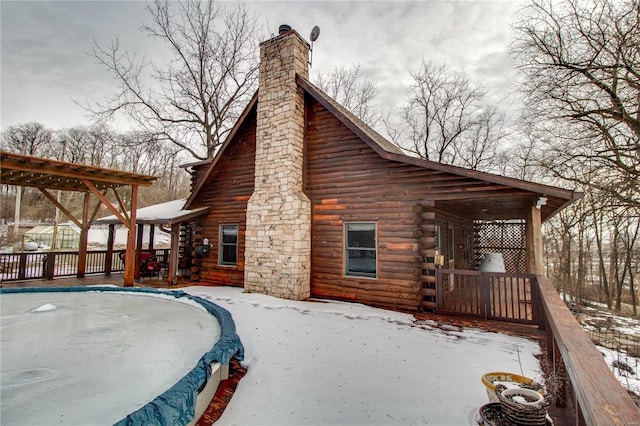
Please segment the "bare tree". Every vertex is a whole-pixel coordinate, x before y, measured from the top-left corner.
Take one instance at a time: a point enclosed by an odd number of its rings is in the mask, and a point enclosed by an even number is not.
[[[118,111],[124,111],[139,126],[139,131],[147,133],[160,141],[168,141],[199,159],[212,158],[216,149],[223,141],[257,86],[258,64],[256,56],[258,37],[258,19],[241,4],[220,5],[216,2],[190,0],[178,2],[156,0],[147,7],[153,23],[142,27],[142,31],[168,48],[172,59],[165,63],[148,63],[134,53],[122,50],[116,37],[109,46],[94,45],[93,55],[97,61],[114,75],[120,85],[118,92],[110,98],[89,106],[89,110],[100,120],[110,120]]]
[[[535,136],[526,130],[511,138],[512,144],[499,152],[497,164],[498,164],[498,172],[503,175],[512,177],[523,180],[536,181],[542,181],[548,174],[540,163],[541,156],[539,142]]]
[[[31,122],[16,126],[12,126],[6,129],[2,133],[2,145],[3,149],[14,153],[30,155],[38,155],[51,149],[52,137],[52,132],[41,123]],[[39,196],[35,191],[21,187],[15,187],[15,194],[14,217],[14,236],[18,236],[22,205],[22,200],[26,190],[32,195],[30,201]],[[7,190],[7,195],[3,194],[4,202],[10,197]]]
[[[190,189],[190,182],[189,175],[179,165],[188,161],[185,152],[174,146],[165,144],[143,132],[130,132],[118,135],[116,144],[119,148],[116,167],[122,169],[144,174],[156,176],[159,178],[152,187],[141,189],[139,201],[141,205],[148,205],[168,201],[187,196]]]
[[[400,125],[396,126],[387,124],[387,128],[396,128],[389,133],[394,141],[411,153],[428,160],[475,169],[487,170],[493,168],[500,141],[505,137],[504,124],[504,116],[493,106],[484,104],[485,92],[479,84],[475,84],[462,72],[451,71],[446,64],[423,60],[421,67],[416,71],[411,72],[414,82],[411,88],[412,94],[407,104],[400,110]]]
[[[9,127],[2,132],[2,143],[3,149],[17,154],[34,155],[38,155],[51,149],[52,138],[53,136],[51,130],[47,129],[43,124],[35,122],[30,122],[23,124]]]
[[[359,65],[354,64],[349,68],[344,66],[334,68],[329,74],[320,74],[314,79],[314,83],[332,98],[343,106],[368,125],[372,127],[378,124],[381,118],[380,112],[376,110],[372,102],[379,92],[377,85],[375,82],[363,76]]]
[[[57,133],[57,138],[60,144],[64,145],[64,160],[70,162],[108,168],[113,164],[111,157],[117,155],[116,136],[107,126],[99,124],[95,124],[91,126],[80,126],[62,130]]]
[[[526,96],[527,106],[525,112],[535,124],[541,143],[545,143],[545,163],[558,177],[608,193],[621,204],[640,208],[640,2],[636,0],[583,2],[578,0],[553,1],[549,0],[533,0],[516,27],[518,35],[513,49],[523,77],[519,89]]]

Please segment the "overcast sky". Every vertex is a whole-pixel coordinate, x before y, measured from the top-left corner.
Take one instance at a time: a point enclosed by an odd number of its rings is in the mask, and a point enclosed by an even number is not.
[[[314,46],[311,80],[318,73],[328,73],[336,66],[360,64],[362,72],[377,83],[380,90],[377,103],[386,107],[398,107],[405,101],[411,81],[409,70],[416,69],[423,59],[445,61],[452,67],[465,70],[474,80],[483,81],[493,103],[502,102],[502,108],[509,110],[511,103],[505,96],[513,80],[513,69],[507,51],[511,38],[511,25],[520,6],[517,1],[396,1],[266,2],[246,2],[249,9],[259,15],[266,33],[275,34],[280,24],[289,24],[307,39],[313,26],[318,25],[322,31]],[[116,81],[88,55],[96,41],[106,45],[118,34],[122,47],[137,51],[152,59],[157,45],[138,30],[141,25],[150,21],[143,1],[2,1],[0,5],[1,27],[1,97],[0,128],[32,121],[41,122],[52,130],[90,124],[90,120],[74,101],[99,100],[115,92]]]

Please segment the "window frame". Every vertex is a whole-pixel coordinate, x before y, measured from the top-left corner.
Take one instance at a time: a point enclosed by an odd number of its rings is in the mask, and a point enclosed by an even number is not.
[[[350,278],[365,279],[377,280],[379,276],[378,253],[378,223],[375,221],[349,221],[343,223],[343,271],[344,277]],[[349,270],[349,250],[362,250],[371,251],[374,253],[375,269],[375,274],[360,273],[354,272]],[[369,248],[367,247],[348,247],[349,239],[349,225],[372,225],[374,233],[374,247]]]
[[[229,224],[219,224],[218,251],[218,266],[225,267],[237,267],[238,263],[238,250],[239,240],[238,242],[239,225],[231,223]],[[235,244],[227,243],[224,242],[224,228],[235,227],[236,233],[236,239]],[[225,246],[235,246],[235,263],[228,262],[224,262],[224,250]]]

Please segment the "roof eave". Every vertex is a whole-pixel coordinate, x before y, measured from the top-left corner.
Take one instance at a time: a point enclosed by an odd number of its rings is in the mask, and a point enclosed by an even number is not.
[[[241,115],[236,122],[231,131],[213,159],[204,161],[211,161],[204,176],[200,180],[185,203],[185,209],[188,209],[201,191],[222,155],[236,135],[240,128],[244,123],[252,109],[256,106],[258,98],[258,91],[256,91]]]
[[[543,195],[556,197],[567,200],[567,205],[581,198],[582,194],[577,192],[547,185],[535,183],[493,174],[435,162],[413,157],[407,155],[389,151],[380,146],[368,133],[364,131],[346,115],[332,105],[318,89],[302,77],[297,76],[297,83],[312,97],[330,111],[345,125],[374,150],[377,154],[386,159],[444,172],[501,185],[507,186]]]

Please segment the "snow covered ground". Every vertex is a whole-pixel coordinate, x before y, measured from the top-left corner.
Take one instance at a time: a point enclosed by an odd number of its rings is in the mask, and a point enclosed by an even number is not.
[[[185,291],[216,303],[231,312],[244,345],[248,372],[241,381],[228,407],[216,425],[384,425],[405,424],[474,425],[479,406],[489,402],[480,376],[490,371],[506,371],[539,379],[539,364],[533,355],[540,352],[538,344],[527,339],[487,332],[476,329],[440,328],[429,322],[416,322],[412,315],[379,309],[353,303],[288,301],[258,294],[245,294],[242,289],[226,287],[188,287]]]
[[[231,312],[245,348],[247,375],[241,380],[232,400],[216,425],[394,425],[399,424],[474,425],[479,407],[489,401],[480,377],[490,371],[503,371],[521,374],[541,381],[540,367],[534,355],[540,352],[538,344],[528,339],[468,328],[462,329],[426,321],[416,321],[412,315],[379,309],[358,304],[329,301],[296,302],[257,294],[243,293],[242,289],[229,287],[187,287],[185,291],[218,304]],[[118,328],[105,325],[103,310],[85,314],[82,327],[70,334],[75,339],[84,334],[97,342]],[[163,311],[159,323],[181,335],[185,329],[197,330],[192,321]],[[43,300],[38,305],[42,310],[26,315],[40,322],[50,315],[69,315],[58,303]],[[161,343],[145,327],[134,343],[155,352]],[[117,337],[117,333],[108,338],[117,349],[133,344]],[[605,348],[600,348],[610,364],[622,355]],[[2,347],[4,351],[11,338],[5,328],[8,324],[3,320]],[[3,352],[3,411],[5,403],[5,356]],[[130,386],[119,386],[118,392],[127,396]],[[63,407],[70,407],[69,400],[58,403]],[[92,326],[98,331],[81,333]],[[148,371],[143,376],[153,377],[153,371]],[[113,419],[105,418],[104,424],[111,424]],[[75,424],[67,418],[66,424]]]
[[[579,316],[582,327],[594,339],[600,343],[597,347],[603,355],[606,362],[622,386],[640,396],[640,323],[639,319],[620,316],[606,311],[606,305],[591,303],[592,307],[585,307]]]

